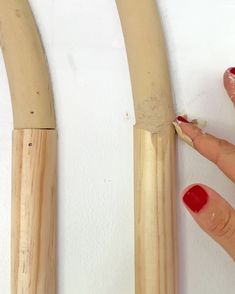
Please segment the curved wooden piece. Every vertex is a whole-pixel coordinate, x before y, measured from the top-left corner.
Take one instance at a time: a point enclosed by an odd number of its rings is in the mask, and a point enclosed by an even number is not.
[[[0,0],[0,41],[6,67],[11,92],[14,123],[13,140],[12,204],[12,239],[11,262],[11,294],[56,294],[56,201],[55,197],[56,183],[56,171],[57,137],[53,98],[47,63],[39,33],[31,10],[27,0]]]
[[[135,252],[136,294],[177,294],[176,273],[175,234],[175,145],[175,134],[172,123],[175,117],[173,107],[166,52],[159,14],[158,14],[155,0],[116,0],[123,29],[128,57],[134,100],[136,119],[136,125],[134,130],[135,176]]]
[[[148,130],[153,133],[158,132],[168,125],[171,124],[175,117],[173,107],[168,67],[166,53],[160,19],[157,10],[155,0],[116,0],[124,34],[127,52],[131,78],[134,101],[136,120],[136,125],[141,128]]]
[[[54,107],[51,83],[49,76],[47,63],[43,48],[34,18],[27,0],[0,0],[0,42],[2,49],[8,76],[12,100],[12,104],[14,120],[14,127],[23,129],[32,128],[55,128],[55,118]]]

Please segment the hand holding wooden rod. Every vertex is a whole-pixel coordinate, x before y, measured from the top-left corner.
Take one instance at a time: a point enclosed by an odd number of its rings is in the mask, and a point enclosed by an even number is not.
[[[43,48],[35,21],[27,0],[0,0],[0,40],[8,76],[11,94],[14,120],[13,143],[12,199],[12,245],[11,268],[11,294],[56,294],[56,288],[56,185],[57,135],[52,91],[47,64]]]
[[[135,261],[136,283],[136,294],[177,294],[176,276],[175,229],[175,134],[172,124],[174,116],[166,53],[160,19],[156,5],[155,0],[116,0],[123,29],[128,57],[133,92],[136,117],[136,124],[134,128],[135,200]]]

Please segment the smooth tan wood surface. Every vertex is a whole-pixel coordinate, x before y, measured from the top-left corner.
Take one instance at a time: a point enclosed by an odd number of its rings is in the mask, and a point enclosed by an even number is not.
[[[177,293],[176,273],[176,249],[175,226],[176,222],[175,211],[175,146],[174,131],[172,125],[161,134],[152,134],[145,130],[135,128],[134,132],[135,178],[135,232],[136,294],[173,294]]]
[[[163,128],[171,123],[174,119],[174,115],[171,91],[168,67],[167,59],[164,41],[160,19],[157,9],[155,0],[116,0],[125,39],[131,78],[134,101],[136,120],[136,125],[141,128],[148,130],[154,133],[158,132]]]
[[[11,93],[14,119],[14,127],[23,129],[32,128],[55,128],[55,118],[54,107],[51,83],[48,71],[48,66],[38,30],[31,10],[27,0],[0,0],[0,42],[5,62],[9,83]]]
[[[173,106],[166,50],[160,18],[155,0],[116,0],[124,35],[130,71],[135,109],[136,123],[134,134],[135,164],[135,258],[136,294],[177,294],[176,276],[175,231],[175,144],[175,135],[172,123],[175,117]]]
[[[13,167],[12,216],[12,247],[11,276],[12,294],[56,294],[56,288],[56,198],[56,173],[57,143],[57,132],[54,130],[13,130]]]

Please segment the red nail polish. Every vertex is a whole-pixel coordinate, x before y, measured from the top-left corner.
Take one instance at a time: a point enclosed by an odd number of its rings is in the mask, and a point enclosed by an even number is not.
[[[185,123],[190,123],[186,118],[182,116],[178,116],[177,119],[177,121]]]
[[[206,204],[208,200],[208,195],[207,193],[201,186],[197,185],[195,186],[194,186],[189,190],[187,191],[183,197],[183,200],[184,202],[193,212],[198,213]]]
[[[229,69],[230,73],[233,73],[231,74],[235,75],[235,67]]]

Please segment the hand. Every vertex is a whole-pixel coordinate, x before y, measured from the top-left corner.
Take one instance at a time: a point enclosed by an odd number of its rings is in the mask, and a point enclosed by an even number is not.
[[[194,219],[205,232],[221,245],[235,261],[235,211],[233,207],[215,191],[209,187],[201,184],[195,184],[186,188],[183,193],[183,201],[186,207]],[[190,137],[196,150],[205,157],[217,165],[223,172],[227,176],[235,183],[235,146],[226,141],[204,133],[197,127],[181,117],[177,120],[183,133]],[[224,84],[228,94],[234,104],[235,104],[235,68],[229,68],[224,75]]]

